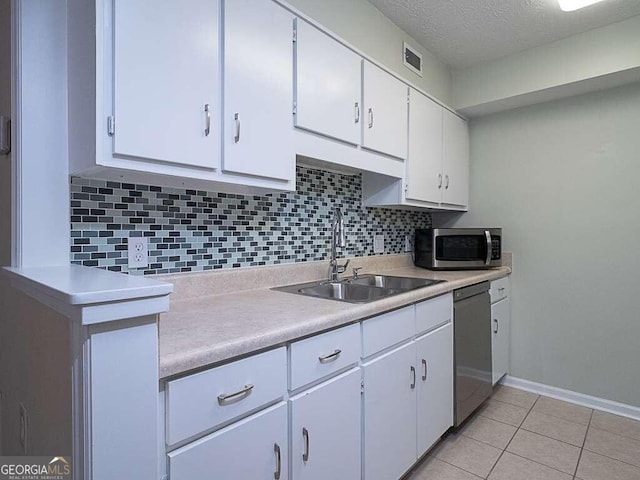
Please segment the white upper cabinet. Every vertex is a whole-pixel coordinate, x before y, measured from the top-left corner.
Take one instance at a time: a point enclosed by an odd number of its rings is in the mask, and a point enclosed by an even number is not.
[[[442,183],[442,134],[443,112],[442,107],[414,89],[410,89],[409,124],[409,148],[406,175],[406,199],[435,203],[439,203],[441,199]]]
[[[296,105],[295,126],[304,129],[356,145],[360,143],[361,127],[363,116],[361,105],[361,68],[362,58],[346,47],[302,20],[296,18],[295,27],[296,31],[295,54],[295,99]]]
[[[113,115],[118,133],[112,136],[114,154],[214,169],[219,162],[219,106],[217,94],[219,90],[218,50],[219,12],[217,0],[190,0],[188,8],[181,2],[158,2],[154,0],[114,0],[113,85]]]
[[[468,203],[469,177],[469,134],[467,122],[461,118],[447,110],[443,108],[443,184],[442,203],[466,207]]]
[[[224,100],[223,171],[286,180],[295,176],[295,153],[293,143],[292,95],[293,89],[292,27],[293,15],[270,1],[231,0],[225,2],[224,15]]]
[[[185,0],[181,2],[160,2],[153,0],[96,0],[94,5],[84,0],[68,0],[68,41],[75,51],[68,58],[69,103],[69,157],[71,174],[101,179],[248,194],[295,189],[295,150],[292,118],[293,80],[292,33],[293,15],[270,0]]]
[[[403,159],[407,157],[407,109],[408,87],[396,78],[373,64],[365,60],[363,70],[363,99],[364,111],[363,138],[362,147]]]

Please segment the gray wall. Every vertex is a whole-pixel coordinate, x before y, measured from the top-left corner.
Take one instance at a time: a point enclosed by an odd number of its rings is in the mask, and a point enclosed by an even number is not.
[[[411,82],[445,103],[451,104],[451,73],[449,67],[424,48],[416,41],[393,23],[371,4],[365,0],[288,0],[288,3],[324,26],[359,50],[375,59],[400,76]],[[423,57],[423,77],[418,76],[403,65],[403,40],[419,50]]]
[[[480,118],[471,122],[471,173],[470,212],[459,219],[457,225],[494,225],[504,227],[505,250],[513,251],[511,369],[514,376],[640,407],[640,208],[640,82],[632,85]]]

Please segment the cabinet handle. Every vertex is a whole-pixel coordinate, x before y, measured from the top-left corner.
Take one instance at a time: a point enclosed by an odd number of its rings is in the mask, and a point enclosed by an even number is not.
[[[239,113],[235,113],[234,117],[236,129],[235,128],[235,133],[234,140],[237,144],[240,140],[240,122]]]
[[[422,359],[422,365],[423,369],[422,380],[426,382],[428,369],[427,367],[427,363],[425,359]]]
[[[337,360],[341,353],[341,349],[336,349],[333,353],[321,356],[318,357],[321,364],[322,363],[329,363],[329,362]]]
[[[411,366],[410,369],[412,378],[411,389],[415,389],[416,383],[416,372],[415,367]]]
[[[250,395],[255,385],[250,384],[246,384],[243,389],[233,393],[227,394],[222,394],[217,397],[218,403],[222,406],[228,405],[236,402],[240,400],[245,398]]]
[[[354,111],[355,109],[355,118],[354,123],[359,123],[360,119],[360,107],[358,102],[355,102]]]
[[[447,175],[445,175],[445,189],[448,189],[449,187],[449,176]]]
[[[205,128],[204,132],[205,136],[209,136],[210,132],[211,118],[210,112],[210,108],[209,104],[205,104],[204,106],[205,118]]]
[[[441,189],[442,187],[442,174],[440,174],[442,173],[438,174],[438,189]]]
[[[304,462],[307,462],[309,458],[309,433],[307,429],[303,427],[302,432],[303,437],[304,441],[304,449],[302,457]]]
[[[280,480],[281,474],[281,450],[278,444],[274,442],[274,451],[276,458],[276,469],[274,473],[274,479],[276,480]]]
[[[496,326],[494,332],[496,334],[498,333],[499,329],[499,324],[498,319],[494,319],[495,324]]]
[[[500,292],[503,292],[505,289],[505,287],[500,287],[502,288],[498,288],[499,293]]]
[[[369,120],[368,124],[368,128],[373,128],[374,120],[374,116],[372,108],[369,108],[368,110]]]

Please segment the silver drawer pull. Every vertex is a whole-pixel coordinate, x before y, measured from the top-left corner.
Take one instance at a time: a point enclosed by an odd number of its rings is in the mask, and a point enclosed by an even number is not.
[[[495,324],[496,328],[495,327],[494,333],[497,334],[499,330],[499,323],[498,319],[494,319]]]
[[[276,480],[280,480],[281,474],[281,451],[280,446],[276,443],[274,443],[274,451],[276,458],[276,470],[274,473],[274,479]]]
[[[234,142],[237,143],[240,141],[240,120],[239,113],[235,113],[234,117],[236,129],[235,131]]]
[[[303,427],[302,431],[304,442],[304,449],[302,457],[304,462],[307,462],[309,458],[309,433],[307,429]]]
[[[209,104],[205,104],[204,106],[205,118],[206,119],[204,132],[205,136],[209,136],[210,132],[211,118],[210,112],[210,108]]]
[[[341,349],[336,349],[333,353],[326,355],[325,355],[318,357],[320,363],[328,363],[337,359],[341,353]]]
[[[355,114],[354,117],[355,117],[354,120],[355,123],[359,123],[360,119],[360,107],[358,102],[355,102],[354,109]]]
[[[227,394],[222,394],[217,397],[218,403],[222,406],[231,404],[236,402],[249,396],[255,386],[251,384],[246,384],[243,389],[233,393]]]
[[[415,367],[411,366],[410,368],[411,372],[412,383],[411,384],[411,389],[415,389],[416,383],[416,372]]]
[[[428,369],[426,360],[424,359],[422,359],[422,364],[423,370],[422,379],[424,382],[427,378]]]
[[[505,289],[505,287],[502,287],[498,288],[499,293],[500,292],[503,292]]]

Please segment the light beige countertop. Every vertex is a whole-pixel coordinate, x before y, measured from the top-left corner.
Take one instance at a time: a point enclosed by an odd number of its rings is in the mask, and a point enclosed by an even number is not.
[[[361,275],[371,273],[445,280],[447,282],[418,289],[365,304],[355,304],[270,290],[271,287],[318,280],[326,277],[328,262],[314,262],[227,270],[194,274],[166,276],[157,279],[175,284],[169,312],[160,316],[159,334],[160,354],[160,377],[165,378],[283,344],[293,340],[351,323],[442,294],[467,285],[503,277],[512,272],[508,266],[487,270],[438,272],[414,267],[408,255],[387,255],[389,256],[352,258],[350,267],[362,266]]]

